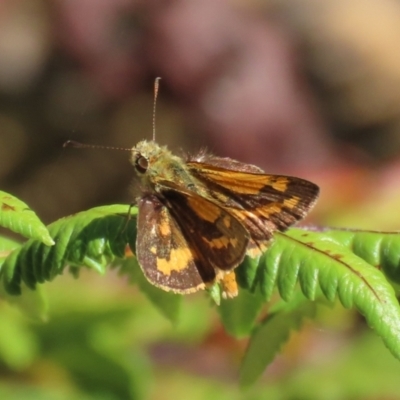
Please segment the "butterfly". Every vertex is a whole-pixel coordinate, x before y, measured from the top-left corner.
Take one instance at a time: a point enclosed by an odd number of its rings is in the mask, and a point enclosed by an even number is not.
[[[136,201],[138,208],[136,254],[140,266],[148,281],[159,288],[181,294],[191,293],[207,288],[216,283],[220,284],[223,297],[235,297],[238,293],[234,270],[243,260],[246,254],[255,257],[267,249],[271,242],[275,231],[283,231],[306,216],[318,198],[319,188],[314,183],[296,177],[265,174],[260,168],[231,159],[214,156],[202,151],[196,156],[185,159],[172,154],[166,147],[160,146],[154,141],[140,141],[132,150],[131,159],[135,172],[134,186],[138,192]]]
[[[160,78],[156,78],[154,85],[153,124],[153,141],[143,140],[131,149],[94,145],[88,145],[69,140],[63,146],[121,150],[131,150],[131,159],[135,172],[134,188],[137,192],[136,203],[138,207],[137,224],[136,257],[143,272],[149,282],[162,289],[182,294],[192,293],[219,284],[222,288],[222,297],[237,297],[238,289],[234,269],[242,262],[246,254],[254,258],[267,249],[271,242],[275,231],[283,231],[305,217],[317,200],[320,189],[314,183],[296,177],[265,174],[260,168],[231,159],[214,156],[203,151],[193,157],[184,158],[174,155],[165,147],[158,145],[155,140],[155,111]]]

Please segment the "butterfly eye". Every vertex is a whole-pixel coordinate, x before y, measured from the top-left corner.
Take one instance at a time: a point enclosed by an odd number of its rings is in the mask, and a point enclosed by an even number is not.
[[[145,157],[141,156],[140,156],[136,159],[135,166],[138,172],[143,173],[144,173],[147,171],[148,167],[148,161]]]

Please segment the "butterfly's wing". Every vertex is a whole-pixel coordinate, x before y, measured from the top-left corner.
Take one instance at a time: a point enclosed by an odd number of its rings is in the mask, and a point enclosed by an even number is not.
[[[199,273],[197,257],[192,252],[180,228],[163,203],[154,195],[147,195],[138,200],[138,232],[136,246],[136,251],[139,264],[149,282],[165,290],[183,294],[197,291],[205,288],[205,282],[215,280],[215,270],[206,266],[202,268],[203,276]]]
[[[201,265],[209,264],[213,269],[225,271],[233,269],[243,260],[249,240],[249,235],[246,229],[240,221],[231,213],[218,203],[202,196],[194,192],[183,188],[173,182],[167,181],[159,181],[158,186],[159,190],[171,215],[172,215],[180,228],[189,246],[196,254]]]
[[[216,199],[223,204],[225,208],[239,219],[249,232],[252,240],[250,246],[253,250],[256,246],[260,251],[252,251],[254,255],[265,249],[275,230],[283,231],[304,217],[315,203],[319,192],[318,186],[306,180],[294,177],[265,174],[257,167],[224,158],[210,157],[201,161],[189,161],[187,165],[191,174],[201,181],[208,190],[208,195]]]
[[[171,182],[160,182],[158,186],[159,196],[147,195],[139,200],[138,231],[136,250],[139,263],[147,279],[155,285],[166,290],[171,290],[177,293],[188,293],[203,289],[205,285],[221,279],[225,275],[218,272],[231,270],[243,260],[249,240],[247,231],[239,221],[220,206],[192,192],[184,190]]]

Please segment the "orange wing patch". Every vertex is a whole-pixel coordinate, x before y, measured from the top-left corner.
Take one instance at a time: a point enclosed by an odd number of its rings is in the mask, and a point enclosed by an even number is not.
[[[197,165],[193,162],[190,166],[200,173],[203,177],[207,178],[221,186],[235,193],[245,195],[257,195],[266,187],[270,187],[275,190],[281,192],[285,192],[287,189],[290,181],[289,177],[283,176],[278,176],[234,171],[210,168],[209,166],[205,166],[202,168],[203,164]]]
[[[161,272],[161,273],[165,275],[170,276],[173,271],[179,272],[185,270],[190,264],[193,260],[193,255],[188,247],[182,247],[175,249],[171,248],[169,253],[168,258],[157,258],[157,270]]]
[[[191,209],[197,213],[198,217],[211,223],[215,223],[218,218],[220,218],[221,214],[220,209],[216,208],[214,204],[206,201],[202,198],[197,196],[187,197],[187,202]],[[224,220],[225,222],[225,217]]]

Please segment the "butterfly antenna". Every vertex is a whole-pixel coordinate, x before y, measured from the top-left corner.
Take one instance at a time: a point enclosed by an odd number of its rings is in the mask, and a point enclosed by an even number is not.
[[[155,142],[156,130],[156,104],[158,95],[159,87],[159,83],[161,79],[161,77],[157,77],[155,80],[154,85],[154,93],[153,112],[153,122],[152,120],[153,126],[153,142]]]
[[[130,148],[114,147],[110,146],[106,146],[89,144],[82,143],[75,141],[71,140],[67,140],[63,145],[64,148],[68,147],[81,148],[87,148],[96,149],[109,150],[128,151],[132,151],[132,149]]]

